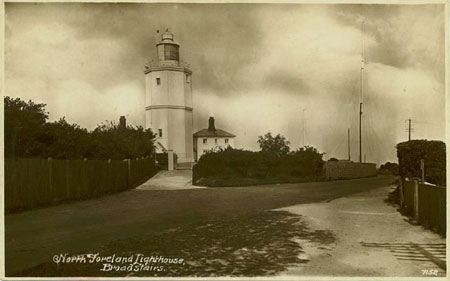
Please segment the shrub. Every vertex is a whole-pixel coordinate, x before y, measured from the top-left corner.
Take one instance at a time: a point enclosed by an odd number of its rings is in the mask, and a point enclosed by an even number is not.
[[[132,126],[127,126],[126,128],[122,128],[118,125],[112,122],[106,122],[108,123],[99,125],[95,130],[90,133],[92,139],[91,141],[95,148],[90,156],[94,159],[133,159],[145,156],[152,155],[154,151],[154,135],[150,129],[145,129],[141,126],[134,127]]]
[[[274,154],[278,156],[286,155],[290,150],[289,146],[290,142],[286,140],[287,139],[279,134],[278,133],[275,137],[269,132],[263,136],[259,136],[257,141],[260,147],[262,152],[265,152]]]
[[[314,181],[322,179],[322,171],[323,165],[322,154],[312,147],[305,147],[285,155],[280,156],[270,151],[265,151],[255,152],[237,149],[229,148],[215,152],[209,152],[203,155],[193,169],[193,183],[196,185],[213,186],[237,186],[289,182],[295,182]]]
[[[45,104],[37,104],[32,101],[25,102],[18,98],[4,97],[5,123],[5,157],[10,158],[16,157],[31,158],[78,159],[85,158],[98,160],[135,158],[152,155],[154,151],[154,136],[151,130],[140,127],[129,126],[122,128],[112,122],[99,125],[94,131],[90,132],[76,124],[69,124],[64,117],[54,122],[47,122],[48,114],[45,110]]]
[[[421,177],[420,160],[424,158],[425,166],[425,178],[427,182],[439,185],[446,185],[446,150],[445,143],[441,141],[417,140],[413,140],[397,144],[397,155],[399,162],[399,173],[401,177]]]
[[[48,112],[45,111],[45,104],[37,104],[32,101],[25,102],[18,98],[14,99],[6,96],[4,99],[4,133],[5,155],[7,157],[18,155],[25,157],[40,153],[45,149],[45,145],[38,141],[37,141],[41,134],[48,118]]]
[[[381,174],[387,174],[398,175],[399,173],[399,165],[396,163],[386,162],[386,163],[381,165],[378,171]]]

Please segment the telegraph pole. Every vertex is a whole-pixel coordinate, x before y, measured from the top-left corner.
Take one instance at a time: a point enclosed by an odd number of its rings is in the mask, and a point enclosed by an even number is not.
[[[364,82],[364,73],[365,63],[365,59],[364,32],[364,21],[362,21],[361,32],[362,39],[361,46],[361,87],[360,91],[361,95],[360,100],[359,121],[359,162],[362,163],[362,126],[363,102]]]
[[[405,124],[406,126],[406,121],[408,122],[407,129],[406,127],[405,131],[408,132],[408,141],[411,141],[411,133],[414,132],[414,128],[412,126],[412,121],[410,117],[409,119],[405,120]]]
[[[305,136],[306,132],[305,119],[305,113],[306,109],[303,109],[302,112],[302,118],[303,128],[302,139],[303,139],[302,141],[303,145],[302,145],[304,148],[305,144]]]
[[[362,160],[362,116],[363,112],[362,111],[362,107],[363,103],[361,101],[360,105],[359,120],[359,161],[361,164]]]
[[[350,128],[348,128],[348,161],[352,160],[351,159],[350,146]]]
[[[411,130],[412,132],[411,123],[411,118],[409,118],[408,121],[408,130],[407,128],[408,134],[408,141],[412,140],[411,139]]]

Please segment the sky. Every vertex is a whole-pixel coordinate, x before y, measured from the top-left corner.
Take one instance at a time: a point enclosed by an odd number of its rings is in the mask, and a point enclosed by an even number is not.
[[[363,101],[363,154],[367,162],[383,163],[387,161],[397,162],[395,144],[408,139],[406,120],[411,117],[414,131],[411,138],[445,140],[445,8],[443,4],[425,5],[353,5],[271,4],[214,4],[138,3],[134,4],[92,3],[5,3],[5,95],[47,104],[51,122],[65,116],[67,121],[90,129],[107,120],[118,120],[120,115],[126,115],[128,124],[145,126],[145,96],[144,63],[156,58],[156,30],[170,30],[180,44],[180,59],[189,63],[193,73],[194,132],[207,127],[208,117],[214,115],[217,127],[237,135],[235,142],[238,148],[258,150],[257,137],[266,133],[281,134],[290,141],[292,150],[304,145],[312,146],[325,153],[325,158],[347,159],[347,130],[350,129],[351,159],[357,161],[359,153],[358,146],[359,103]],[[361,98],[361,64],[364,49],[364,93]]]

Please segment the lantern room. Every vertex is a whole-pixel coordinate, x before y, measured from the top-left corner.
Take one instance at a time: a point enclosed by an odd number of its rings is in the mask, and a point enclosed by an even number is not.
[[[168,31],[168,28],[165,33],[161,34],[160,41],[156,44],[158,53],[158,57],[159,61],[179,61],[179,45],[174,39],[174,35]]]

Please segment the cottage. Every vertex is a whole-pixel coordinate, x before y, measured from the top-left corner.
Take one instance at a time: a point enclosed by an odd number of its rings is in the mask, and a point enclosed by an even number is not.
[[[194,148],[194,153],[195,161],[198,161],[202,155],[208,151],[217,149],[222,148],[230,147],[234,147],[234,139],[236,136],[230,133],[220,129],[216,129],[214,122],[215,122],[213,117],[209,117],[209,125],[207,129],[203,129],[193,134],[194,142],[193,140]]]

